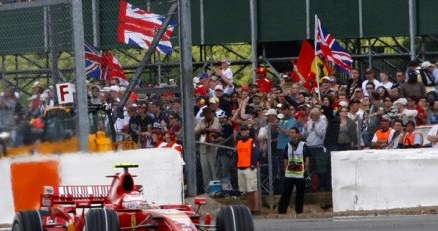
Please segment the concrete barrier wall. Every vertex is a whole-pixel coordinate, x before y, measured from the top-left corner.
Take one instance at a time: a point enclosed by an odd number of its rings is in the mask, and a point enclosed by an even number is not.
[[[11,223],[16,210],[25,209],[37,209],[39,205],[39,196],[42,191],[42,185],[88,185],[92,184],[99,185],[111,184],[112,179],[105,177],[123,170],[114,168],[114,163],[139,163],[139,168],[129,170],[134,175],[138,175],[135,179],[136,184],[143,184],[145,200],[159,204],[183,204],[183,188],[182,184],[183,176],[182,171],[184,163],[179,153],[172,149],[160,149],[147,149],[95,154],[83,153],[59,155],[27,156],[11,158],[4,158],[0,160],[0,223]]]
[[[398,208],[410,208],[422,206],[438,206],[438,150],[434,149],[410,149],[408,150],[377,150],[332,152],[332,166],[333,208],[334,212],[369,210],[382,210]]]

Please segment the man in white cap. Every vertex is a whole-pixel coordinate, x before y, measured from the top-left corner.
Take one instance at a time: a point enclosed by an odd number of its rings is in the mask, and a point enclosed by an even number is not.
[[[221,61],[221,65],[219,69],[215,71],[215,75],[221,78],[219,79],[226,84],[228,86],[234,85],[233,84],[233,73],[231,69],[230,68],[231,61],[228,59],[224,59],[222,60]]]
[[[399,111],[398,118],[402,120],[404,125],[406,125],[408,121],[415,121],[415,120],[416,115],[417,117],[418,111],[413,109],[413,110],[407,108],[407,106],[408,102],[406,98],[400,98],[394,102],[394,105],[397,105]]]
[[[435,86],[435,91],[438,91],[438,70],[436,67],[436,65],[428,61],[424,61],[421,65],[421,68],[424,73],[421,73],[422,79],[424,84],[427,85],[431,85]],[[430,81],[434,83],[429,84],[426,83]]]

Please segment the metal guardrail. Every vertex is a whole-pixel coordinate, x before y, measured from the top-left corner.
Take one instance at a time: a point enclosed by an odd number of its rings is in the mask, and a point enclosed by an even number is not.
[[[222,145],[221,144],[211,143],[201,142],[199,141],[195,141],[196,144],[200,144],[210,146],[221,148],[228,149],[234,151],[236,151],[236,148]]]

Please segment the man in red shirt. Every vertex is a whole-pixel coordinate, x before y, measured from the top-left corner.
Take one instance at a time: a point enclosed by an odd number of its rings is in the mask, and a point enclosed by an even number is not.
[[[198,76],[200,82],[199,83],[195,89],[194,92],[196,96],[206,96],[208,95],[208,91],[209,85],[210,77],[208,73],[200,73]]]
[[[257,75],[256,83],[257,81],[259,91],[262,92],[269,93],[271,90],[272,82],[266,77],[267,73],[267,69],[263,67],[258,67],[255,71]]]
[[[415,125],[418,126],[423,125],[427,123],[427,114],[424,108],[418,104],[419,100],[420,99],[414,96],[409,96],[411,97],[407,97],[408,105],[408,109],[415,110],[419,111],[418,112],[417,116],[415,118]]]

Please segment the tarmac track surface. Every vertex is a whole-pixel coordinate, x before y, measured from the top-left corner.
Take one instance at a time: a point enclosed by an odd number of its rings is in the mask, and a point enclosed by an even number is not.
[[[438,231],[438,215],[417,215],[415,216],[390,216],[346,217],[325,218],[313,219],[298,219],[294,218],[272,219],[265,219],[261,218],[255,219],[255,231],[261,231],[267,230],[272,231],[315,231],[336,230],[345,231],[349,230],[356,231],[431,231]],[[0,227],[0,231],[7,231],[11,230],[10,227]]]
[[[335,230],[339,230],[344,231],[348,230],[361,231],[388,231],[392,230],[397,231],[438,231],[438,215],[418,215],[416,216],[392,216],[342,217],[329,218],[311,219],[298,219],[294,218],[286,219],[255,219],[255,231],[261,231],[265,230],[274,231],[282,231],[286,230],[295,231],[312,231]]]

